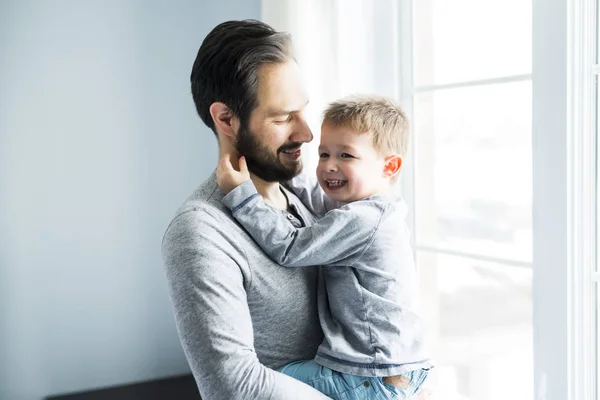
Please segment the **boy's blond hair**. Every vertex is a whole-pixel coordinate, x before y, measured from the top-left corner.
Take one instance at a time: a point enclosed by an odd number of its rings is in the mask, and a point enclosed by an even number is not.
[[[406,115],[399,105],[386,97],[370,95],[354,95],[340,99],[329,104],[323,114],[323,122],[333,127],[346,127],[360,134],[367,133],[372,135],[374,148],[383,155],[397,154],[404,157],[408,149],[410,123]]]

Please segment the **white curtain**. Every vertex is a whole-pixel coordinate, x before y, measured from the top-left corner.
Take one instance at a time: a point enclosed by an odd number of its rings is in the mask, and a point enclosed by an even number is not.
[[[400,91],[399,43],[398,24],[399,17],[398,2],[394,0],[262,0],[262,20],[280,31],[288,31],[292,36],[296,58],[305,76],[305,83],[310,96],[310,102],[306,112],[307,118],[316,138],[307,148],[305,164],[310,168],[315,165],[320,126],[320,116],[327,103],[342,96],[355,93],[367,93],[384,95],[401,100]]]

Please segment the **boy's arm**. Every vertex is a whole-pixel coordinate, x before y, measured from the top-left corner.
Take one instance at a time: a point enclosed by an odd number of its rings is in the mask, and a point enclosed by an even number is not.
[[[182,346],[203,399],[272,399],[276,400],[293,399],[328,399],[324,395],[304,383],[266,367],[259,362],[254,347],[253,329],[242,272],[246,262],[245,258],[240,258],[239,240],[224,234],[222,227],[225,222],[200,209],[182,214],[173,221],[165,234],[162,249],[174,313]]]
[[[318,182],[316,176],[302,173],[291,180],[285,182],[285,186],[293,192],[310,211],[317,215],[321,216],[325,214],[329,211],[340,206],[340,203],[332,200],[327,197]]]
[[[306,207],[314,214],[321,216],[330,210],[339,206],[339,203],[328,199],[320,187],[315,176],[309,176],[306,174],[300,174],[299,176],[290,181],[286,182],[286,186],[295,193]],[[246,181],[250,180],[250,176],[244,156],[237,158],[238,167],[234,167],[232,163],[232,155],[228,153],[224,153],[220,158],[216,172],[217,182],[222,191],[227,194]]]
[[[250,179],[239,186],[223,198],[223,204],[230,209],[233,215],[270,257],[279,264],[290,267],[297,267],[317,265],[331,265],[352,266],[362,255],[373,239],[383,215],[384,208],[360,202],[331,211],[311,226],[299,228],[293,226],[282,213],[267,205],[254,186]]]

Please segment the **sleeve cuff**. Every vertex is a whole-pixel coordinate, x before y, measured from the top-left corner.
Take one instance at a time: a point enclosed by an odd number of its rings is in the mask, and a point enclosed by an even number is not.
[[[225,195],[221,201],[223,205],[229,209],[233,213],[240,209],[250,201],[256,197],[261,195],[257,192],[256,188],[251,179],[249,179],[241,184],[235,188],[229,193]]]

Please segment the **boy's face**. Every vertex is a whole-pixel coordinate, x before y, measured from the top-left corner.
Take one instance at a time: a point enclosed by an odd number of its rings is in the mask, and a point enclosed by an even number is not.
[[[327,196],[335,201],[351,202],[375,195],[382,195],[388,192],[390,185],[390,180],[385,173],[385,158],[374,147],[372,141],[372,135],[367,133],[360,134],[347,127],[333,127],[325,122],[322,127],[319,151],[319,162],[316,171],[319,183]]]

